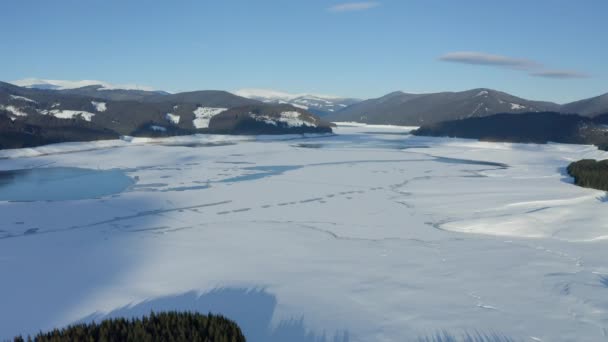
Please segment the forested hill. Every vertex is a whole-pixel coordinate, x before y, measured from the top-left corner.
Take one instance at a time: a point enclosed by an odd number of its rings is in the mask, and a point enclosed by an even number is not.
[[[85,341],[138,341],[161,342],[169,341],[180,342],[246,342],[245,337],[237,324],[221,316],[211,315],[204,315],[193,313],[168,312],[158,314],[152,313],[146,317],[134,319],[128,319],[122,318],[105,320],[99,323],[80,324],[47,332],[41,332],[32,338],[20,336],[14,338],[15,342],[33,341],[40,342]]]
[[[600,190],[608,191],[608,160],[597,161],[595,160],[580,160],[569,165],[567,169],[569,175],[573,177],[575,184],[584,187],[592,188]]]
[[[465,119],[438,123],[421,127],[412,133],[416,135],[467,138],[491,141],[529,143],[546,143],[550,142],[584,144],[594,144],[605,149],[608,145],[608,128],[604,122],[608,119],[608,115],[604,115],[593,118],[589,118],[571,114],[563,114],[555,112],[542,112],[538,113],[508,114],[498,114],[486,117]]]
[[[30,89],[0,82],[0,148],[15,148],[36,146],[50,143],[118,138],[122,135],[133,136],[169,136],[206,133],[241,134],[251,132],[262,134],[324,133],[332,131],[330,123],[304,109],[287,104],[269,104],[245,98],[223,91],[200,91],[172,94],[124,90],[97,90],[90,87],[69,90]],[[212,120],[224,112],[220,120]]]

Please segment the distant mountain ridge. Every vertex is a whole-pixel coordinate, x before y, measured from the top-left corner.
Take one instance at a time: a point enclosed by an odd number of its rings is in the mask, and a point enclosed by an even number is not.
[[[397,91],[378,98],[365,100],[317,94],[297,94],[265,89],[241,89],[233,93],[211,90],[186,92],[174,94],[135,85],[114,85],[106,82],[89,80],[75,81],[29,79],[18,81],[30,89],[51,86],[58,92],[67,95],[76,95],[111,101],[132,101],[142,104],[171,104],[179,110],[180,105],[193,112],[192,105],[214,108],[226,108],[243,107],[256,104],[279,105],[287,104],[324,118],[329,121],[352,121],[373,124],[383,124],[421,126],[448,121],[487,116],[502,113],[520,114],[530,112],[548,112],[572,113],[590,117],[608,112],[608,94],[561,105],[556,103],[525,99],[503,92],[486,88],[480,88],[457,92],[445,92],[422,94],[414,94]],[[187,116],[191,114],[181,113]]]
[[[480,88],[457,92],[444,92],[420,94],[414,94],[397,91],[378,98],[363,100],[352,98],[318,94],[304,93],[296,94],[273,90],[252,88],[238,90],[233,93],[241,98],[230,103],[229,107],[246,106],[255,103],[278,104],[288,104],[325,118],[330,121],[353,121],[372,124],[385,124],[419,126],[446,121],[488,116],[500,113],[518,113],[551,111],[563,113],[573,113],[591,117],[608,112],[608,94],[561,105],[556,103],[530,100],[511,95],[507,93],[487,88]],[[39,88],[59,90],[65,94],[73,94],[115,101],[162,102],[166,101],[195,103],[202,99],[216,98],[221,95],[227,98],[227,92],[218,92],[214,94],[210,91],[200,92],[196,91],[174,94],[138,85],[116,85],[101,81],[88,80],[74,81],[35,79],[26,79],[14,82],[29,88]],[[246,99],[257,102],[248,102],[242,99]],[[226,102],[220,99],[219,104]]]
[[[561,112],[573,113],[577,113],[581,115],[592,117],[600,115],[608,112],[608,93],[602,95],[566,104],[561,107]]]
[[[12,84],[0,82],[0,148],[15,148],[67,141],[79,141],[117,138],[122,135],[149,136],[168,136],[201,133],[253,134],[327,133],[332,131],[330,124],[306,110],[289,105],[271,104],[245,98],[223,91],[199,91],[173,94],[153,92],[142,90],[99,90],[99,86],[88,86],[79,88],[55,90],[20,87]],[[220,121],[212,119],[225,112]]]
[[[602,149],[608,150],[608,113],[591,118],[573,114],[566,114],[555,112],[532,112],[515,115],[509,114],[497,114],[489,116],[447,121],[423,126],[412,132],[416,135],[442,137],[451,137],[475,139],[486,141],[526,143],[546,143],[550,142],[580,144],[593,144]]]
[[[502,92],[485,88],[479,88],[461,92],[446,92],[426,94],[412,94],[401,92],[394,92],[379,98],[363,101],[328,116],[329,121],[355,121],[374,124],[388,124],[417,126],[445,121],[487,116],[499,113],[520,113],[538,111],[559,111],[560,105],[551,102],[533,101],[521,98]]]
[[[26,88],[54,90],[62,90],[82,88],[92,86],[105,90],[137,90],[154,92],[155,90],[151,87],[134,84],[112,84],[107,82],[96,80],[78,80],[74,81],[70,80],[56,80],[33,78],[28,78],[26,79],[17,80],[9,82],[9,83]]]
[[[289,104],[309,111],[320,116],[328,116],[361,101],[361,99],[340,97],[328,95],[312,94],[292,94],[279,91],[260,89],[241,89],[234,92],[240,96],[257,100],[266,103]]]

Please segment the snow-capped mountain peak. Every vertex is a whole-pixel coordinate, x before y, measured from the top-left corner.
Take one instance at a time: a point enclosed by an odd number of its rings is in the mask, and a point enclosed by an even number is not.
[[[303,97],[311,97],[323,99],[328,100],[340,99],[341,97],[337,96],[320,94],[302,93],[291,93],[280,91],[268,89],[252,88],[238,89],[234,93],[239,96],[260,100],[261,99],[272,100],[276,101],[277,100],[290,101],[296,98]]]
[[[242,97],[264,101],[277,101],[279,100],[288,101],[295,98],[300,96],[300,95],[267,89],[247,88],[235,91],[234,94]]]
[[[273,103],[290,104],[296,107],[311,111],[316,114],[321,116],[336,112],[352,104],[359,102],[360,100],[356,99],[339,97],[330,95],[303,93],[298,94],[266,89],[260,89],[251,88],[247,89],[241,89],[234,92],[236,95],[268,103]]]
[[[10,82],[15,85],[28,88],[62,90],[69,89],[75,89],[90,86],[100,86],[99,90],[132,90],[155,91],[152,87],[134,84],[112,84],[107,82],[95,80],[79,80],[75,81],[69,80],[56,80],[32,78],[27,78],[25,79],[17,80]]]

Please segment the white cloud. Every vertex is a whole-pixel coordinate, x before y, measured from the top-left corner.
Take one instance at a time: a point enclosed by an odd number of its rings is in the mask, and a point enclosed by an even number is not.
[[[443,61],[468,64],[479,65],[493,66],[528,70],[534,68],[541,67],[541,64],[531,60],[511,57],[500,55],[490,54],[482,52],[466,51],[460,51],[456,52],[451,52],[443,55],[439,59]]]
[[[349,3],[343,3],[332,6],[327,9],[331,12],[340,12],[361,11],[371,9],[379,6],[381,4],[378,2],[351,2]]]

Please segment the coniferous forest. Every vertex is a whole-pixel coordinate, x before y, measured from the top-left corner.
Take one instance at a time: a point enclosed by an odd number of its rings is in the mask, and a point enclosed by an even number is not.
[[[567,169],[569,175],[573,177],[576,185],[595,189],[608,191],[608,160],[597,161],[589,159],[585,159],[570,164]]]
[[[146,317],[134,319],[126,319],[122,318],[105,320],[99,323],[79,324],[62,329],[58,329],[48,332],[42,332],[34,337],[25,337],[19,336],[14,338],[14,342],[23,342],[27,341],[44,342],[87,341],[95,342],[100,341],[124,341],[133,342],[140,341],[159,342],[163,341],[182,342],[196,341],[201,342],[245,342],[245,338],[237,324],[224,317],[210,314],[206,315],[187,312],[167,312],[165,313],[152,313]]]

